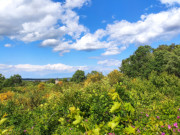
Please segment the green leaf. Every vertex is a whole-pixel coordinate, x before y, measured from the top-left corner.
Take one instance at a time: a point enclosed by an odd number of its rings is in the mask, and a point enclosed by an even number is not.
[[[133,127],[129,125],[129,126],[124,129],[125,131],[125,133],[130,134],[135,134],[135,128],[133,128]]]
[[[135,110],[130,103],[126,103],[124,104],[125,110],[129,111],[133,114]]]
[[[2,135],[6,133],[7,131],[8,133],[8,129],[6,129],[2,131]]]
[[[84,118],[79,115],[76,115],[75,118],[77,120],[73,121],[74,126],[75,125],[76,125],[80,123],[83,119]]]
[[[92,130],[95,135],[100,135],[100,128],[98,127]]]
[[[109,128],[114,129],[117,125],[118,127],[119,122],[112,121],[108,123],[108,127],[111,127]]]
[[[6,118],[2,118],[0,121],[0,125],[1,125],[8,119]]]
[[[117,102],[114,102],[114,105],[111,107],[110,112],[111,113],[115,112],[116,110],[120,109],[121,103]]]

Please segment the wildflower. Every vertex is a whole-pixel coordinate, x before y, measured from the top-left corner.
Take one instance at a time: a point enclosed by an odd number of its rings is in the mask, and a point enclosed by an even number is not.
[[[177,121],[175,124],[174,122],[174,127],[178,128]]]
[[[179,110],[180,112],[180,107]]]
[[[173,132],[176,132],[175,128],[174,130],[173,128]]]
[[[148,113],[147,115],[146,113],[146,117],[149,117]]]
[[[24,133],[28,131],[26,130],[24,130]]]
[[[137,132],[140,133],[140,131],[141,130],[137,129]]]
[[[109,135],[115,135],[115,133],[109,133]]]
[[[86,120],[85,118],[85,122],[88,122],[87,118]]]
[[[35,128],[34,127],[33,125],[31,129]]]
[[[178,132],[180,132],[180,129],[178,129]]]
[[[161,135],[165,135],[164,131],[163,133],[162,131]]]
[[[143,113],[142,111],[141,114]]]
[[[177,120],[178,118],[179,120],[180,116],[177,116]]]
[[[168,125],[168,129],[171,129],[171,125]]]
[[[163,128],[164,128],[164,126],[160,126]]]
[[[73,128],[70,128],[71,131]]]
[[[157,119],[160,119],[159,115],[158,117],[157,115]]]

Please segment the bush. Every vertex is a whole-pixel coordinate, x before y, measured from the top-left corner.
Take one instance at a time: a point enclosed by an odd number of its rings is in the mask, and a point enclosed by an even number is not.
[[[108,74],[109,82],[112,86],[113,85],[123,81],[124,75],[117,70],[114,70]]]
[[[87,75],[87,79],[85,81],[85,86],[86,86],[91,83],[94,83],[99,81],[103,78],[103,74],[98,72],[93,74],[89,74]]]

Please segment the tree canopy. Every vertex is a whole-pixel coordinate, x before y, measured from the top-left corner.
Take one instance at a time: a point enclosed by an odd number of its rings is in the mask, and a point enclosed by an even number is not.
[[[73,75],[71,79],[71,81],[78,83],[84,81],[86,77],[85,78],[85,74],[84,71],[80,70],[77,70]]]
[[[157,73],[161,73],[165,71],[170,74],[174,74],[179,77],[180,77],[180,45],[177,45],[173,44],[169,46],[165,45],[161,45],[156,49],[154,49],[148,45],[142,46],[139,47],[135,52],[135,53],[128,58],[122,61],[122,64],[120,68],[120,71],[130,77],[143,77],[147,78],[150,73],[154,70],[155,71],[157,71]]]

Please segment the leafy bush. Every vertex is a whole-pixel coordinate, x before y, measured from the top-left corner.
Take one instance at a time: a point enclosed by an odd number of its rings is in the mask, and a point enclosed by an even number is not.
[[[108,74],[109,82],[112,86],[113,85],[123,81],[124,77],[124,75],[117,70],[114,70]]]

